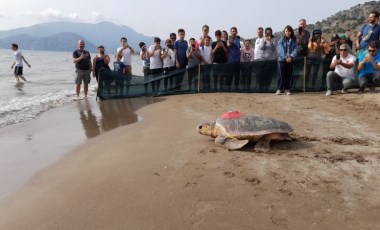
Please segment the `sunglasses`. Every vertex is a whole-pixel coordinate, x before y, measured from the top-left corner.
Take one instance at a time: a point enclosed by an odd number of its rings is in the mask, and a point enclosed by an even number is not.
[[[169,39],[173,40],[177,40],[176,39],[175,37],[173,37]]]
[[[376,52],[376,50],[372,50],[368,49],[368,52]]]
[[[340,51],[347,51],[347,49],[340,49]]]

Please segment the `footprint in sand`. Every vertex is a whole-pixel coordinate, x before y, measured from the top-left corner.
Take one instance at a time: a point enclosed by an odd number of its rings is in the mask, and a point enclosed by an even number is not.
[[[251,178],[246,178],[245,181],[251,183],[253,185],[258,185],[262,182],[257,178],[253,178],[255,177]]]
[[[227,171],[223,173],[224,176],[228,178],[234,177],[235,175],[233,172]]]
[[[198,203],[196,205],[195,210],[196,208],[195,212],[190,215],[190,218],[193,219],[192,224],[193,227],[197,227],[198,226],[206,220],[207,214],[215,212],[216,209],[225,208],[228,204],[228,202],[215,200],[216,201],[201,201]]]

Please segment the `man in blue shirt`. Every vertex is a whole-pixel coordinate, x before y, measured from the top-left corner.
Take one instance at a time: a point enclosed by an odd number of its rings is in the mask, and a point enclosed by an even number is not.
[[[371,94],[372,93],[374,93],[376,85],[380,84],[380,54],[378,51],[378,42],[376,41],[371,41],[368,46],[368,50],[361,53],[358,59],[359,59],[358,69],[359,71],[358,77],[359,85],[359,92],[364,92],[365,87],[369,86]]]
[[[367,47],[368,49],[368,44],[372,41],[379,41],[380,39],[380,26],[378,25],[379,13],[378,11],[374,10],[372,11],[371,11],[369,15],[368,20],[369,23],[364,25],[358,33],[356,39],[355,43],[356,49],[360,56],[360,53],[366,51]]]
[[[178,40],[175,41],[174,46],[174,51],[176,59],[176,68],[183,71],[179,71],[179,72],[175,78],[175,88],[177,89],[181,89],[181,87],[185,72],[185,69],[187,65],[188,60],[187,59],[186,53],[188,48],[188,43],[185,39],[185,30],[183,29],[178,29]]]
[[[238,89],[240,78],[240,47],[241,49],[240,41],[237,37],[238,32],[236,27],[232,27],[230,30],[230,34],[231,34],[228,40],[228,63],[229,63],[228,67],[230,71],[228,71],[229,73],[226,80],[226,84],[229,90],[231,88],[232,80],[234,77],[234,81],[235,89]]]

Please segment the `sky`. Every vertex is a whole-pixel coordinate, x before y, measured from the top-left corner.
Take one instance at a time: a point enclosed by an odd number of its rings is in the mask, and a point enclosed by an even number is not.
[[[0,31],[29,26],[45,22],[56,21],[67,21],[93,23],[104,21],[109,21],[119,25],[126,25],[140,33],[150,36],[155,36],[165,39],[169,37],[169,33],[176,32],[180,28],[185,29],[187,40],[191,37],[199,38],[202,26],[206,24],[210,26],[210,35],[214,38],[214,31],[218,29],[229,31],[232,26],[237,26],[240,37],[247,38],[256,37],[256,31],[258,27],[272,27],[274,32],[283,30],[286,25],[297,26],[299,19],[305,18],[308,23],[314,23],[322,20],[338,12],[366,2],[367,1],[349,0],[340,1],[322,0],[313,1],[305,0],[289,0],[285,1],[273,0],[237,0],[231,1],[225,0],[215,1],[211,0],[207,1],[203,0],[180,1],[164,0],[159,1],[137,0],[133,1],[127,0],[62,0],[58,1],[52,0],[24,0],[20,1],[10,0],[0,0]]]

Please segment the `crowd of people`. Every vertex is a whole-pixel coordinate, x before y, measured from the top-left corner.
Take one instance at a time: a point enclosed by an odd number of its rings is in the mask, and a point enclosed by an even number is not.
[[[326,95],[331,95],[333,91],[332,85],[337,81],[343,84],[342,94],[346,92],[358,80],[359,92],[364,92],[365,87],[369,87],[370,92],[375,92],[375,87],[380,81],[380,53],[378,52],[380,39],[379,12],[371,11],[368,18],[368,23],[362,26],[354,41],[350,39],[352,31],[348,30],[343,35],[334,34],[329,41],[323,38],[321,29],[316,29],[310,33],[307,29],[306,19],[299,20],[299,27],[294,30],[289,24],[284,28],[282,37],[277,40],[273,35],[272,29],[259,27],[257,31],[257,38],[253,48],[249,40],[242,42],[236,27],[232,27],[228,35],[227,31],[216,30],[214,39],[209,35],[210,29],[208,25],[202,26],[202,34],[198,39],[192,38],[185,40],[185,29],[178,29],[177,33],[171,33],[162,46],[160,38],[155,37],[152,45],[148,46],[143,42],[139,44],[144,76],[160,77],[164,75],[170,75],[172,71],[187,69],[189,89],[195,88],[197,83],[197,66],[202,65],[202,84],[205,90],[211,88],[211,79],[210,74],[212,68],[213,88],[230,90],[233,84],[236,90],[241,84],[245,90],[251,85],[252,65],[247,64],[256,61],[262,62],[260,69],[256,71],[256,75],[261,75],[265,77],[258,77],[258,88],[267,89],[271,83],[271,78],[264,76],[270,76],[275,70],[278,74],[276,94],[290,95],[292,86],[296,58],[306,58],[306,84],[314,85],[321,65],[322,65],[322,82],[327,90]],[[109,68],[110,60],[109,55],[105,54],[103,45],[98,47],[98,53],[91,62],[90,54],[84,48],[84,41],[80,40],[78,44],[78,49],[73,52],[73,61],[76,66],[76,92],[79,96],[81,82],[84,84],[84,93],[86,97],[91,71],[97,79],[100,68]],[[135,53],[135,49],[128,45],[127,38],[121,37],[121,46],[117,51],[115,56],[116,60],[113,64],[114,71],[124,74],[127,82],[127,94],[132,76],[131,56]],[[181,74],[164,78],[164,90],[181,87],[185,72]],[[158,91],[160,87],[160,80],[151,81],[152,92]],[[222,67],[227,62],[229,66],[228,71]],[[359,72],[357,77],[354,70],[357,66]],[[145,92],[148,92],[148,84],[145,84]]]

